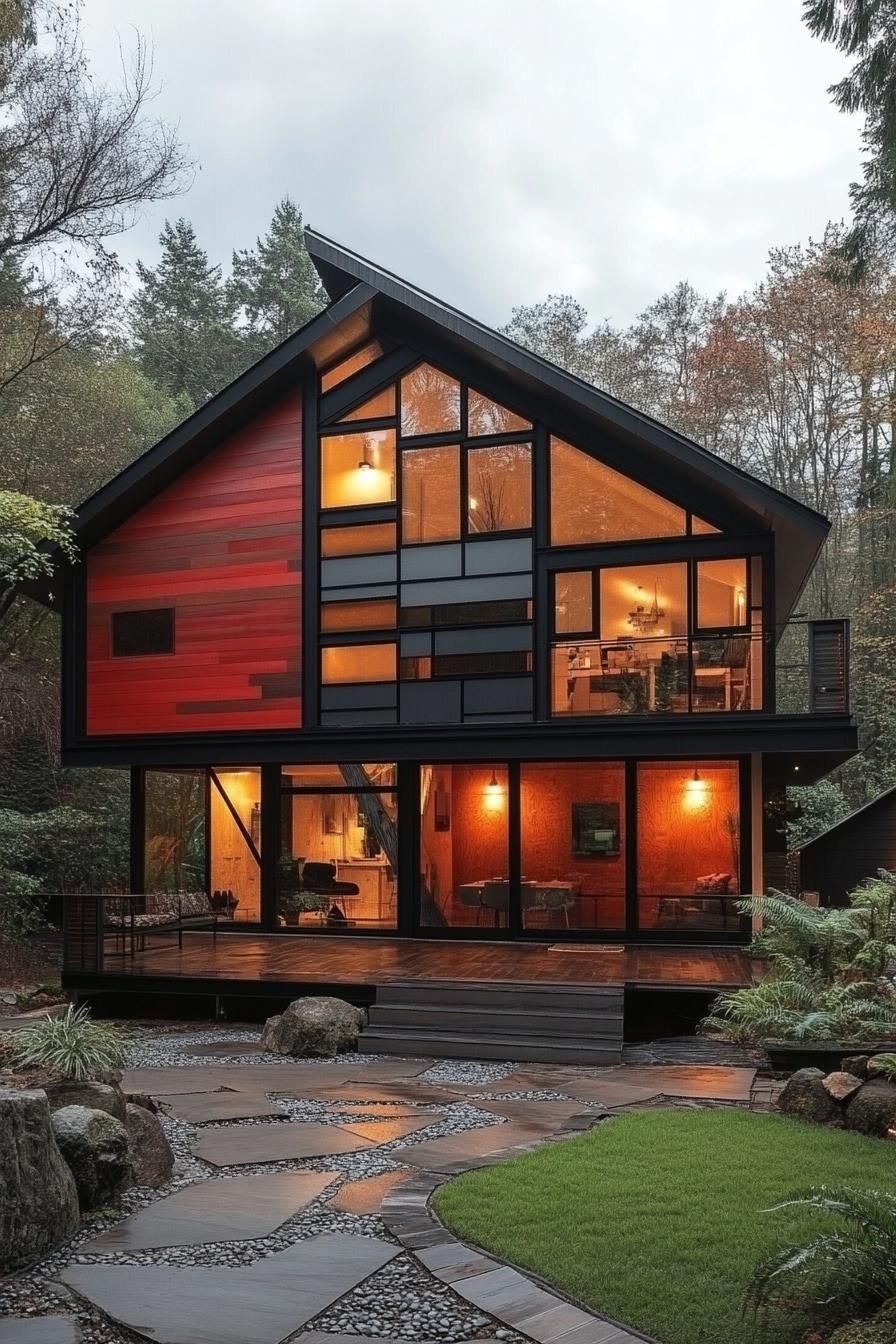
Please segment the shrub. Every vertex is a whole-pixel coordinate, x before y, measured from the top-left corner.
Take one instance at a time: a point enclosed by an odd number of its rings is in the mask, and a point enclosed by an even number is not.
[[[890,1301],[896,1294],[896,1196],[846,1187],[818,1187],[774,1207],[771,1211],[800,1208],[838,1217],[845,1224],[841,1230],[822,1233],[804,1246],[786,1246],[757,1266],[744,1295],[744,1312],[753,1312],[763,1330],[775,1328],[783,1316],[799,1322],[801,1329],[822,1331],[825,1338],[836,1326],[869,1321],[880,1311],[877,1321],[887,1321]],[[893,1338],[889,1335],[867,1334],[869,1340]],[[837,1332],[840,1338],[849,1340],[850,1334]],[[864,1337],[860,1333],[853,1336],[857,1341]]]
[[[70,1004],[62,1018],[47,1017],[17,1031],[14,1042],[14,1062],[21,1067],[32,1066],[56,1070],[65,1077],[78,1080],[88,1079],[118,1068],[122,1061],[127,1038],[120,1029],[93,1021],[86,1006],[77,1008]]]
[[[764,1039],[872,1041],[896,1037],[896,988],[890,974],[896,959],[894,928],[896,921],[896,875],[883,871],[852,892],[848,909],[816,909],[783,892],[771,891],[767,897],[751,898],[738,903],[742,912],[763,918],[763,929],[753,938],[752,951],[768,958],[767,976],[759,984],[719,996],[702,1026],[740,1043]]]

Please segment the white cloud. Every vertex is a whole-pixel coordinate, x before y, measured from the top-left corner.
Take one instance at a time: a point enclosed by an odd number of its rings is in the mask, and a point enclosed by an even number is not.
[[[797,1],[756,0],[748,7],[692,0],[454,0],[450,7],[410,0],[255,0],[88,0],[84,35],[98,75],[116,78],[119,40],[130,43],[134,26],[153,40],[160,113],[175,120],[202,169],[187,196],[152,208],[119,246],[125,261],[156,255],[156,235],[166,215],[187,214],[213,259],[226,262],[233,247],[249,245],[265,228],[277,198],[289,192],[312,225],[487,322],[504,322],[512,306],[558,291],[573,291],[595,316],[625,321],[681,277],[710,292],[742,289],[760,276],[769,247],[804,239],[847,211],[847,183],[858,174],[858,126],[832,108],[825,88],[843,72],[840,59],[802,26]]]

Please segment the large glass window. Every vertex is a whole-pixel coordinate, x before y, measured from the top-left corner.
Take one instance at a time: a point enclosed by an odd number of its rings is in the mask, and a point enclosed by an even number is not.
[[[383,351],[378,341],[370,341],[337,363],[322,372],[321,377],[321,391],[325,393],[382,356]]]
[[[147,770],[145,776],[145,820],[144,887],[146,893],[205,892],[208,887],[206,859],[206,774],[204,770],[162,771]]]
[[[260,769],[254,768],[214,769],[210,771],[211,873],[212,902],[215,907],[234,921],[258,922],[261,916],[260,893],[261,876]]]
[[[551,541],[553,545],[596,543],[686,535],[687,519],[685,510],[557,437],[552,437],[550,462],[551,476]]]
[[[324,685],[355,683],[376,683],[396,680],[397,660],[397,651],[395,643],[376,643],[329,646],[321,650],[322,667],[321,680]]]
[[[405,544],[457,540],[460,535],[460,450],[458,444],[402,450],[402,540]]]
[[[529,444],[500,444],[486,447],[469,449],[467,454],[468,482],[467,514],[469,531],[475,534],[531,528],[531,449]]]
[[[393,384],[382,390],[342,417],[343,422],[362,421],[383,418],[395,417],[396,412],[396,390]]]
[[[278,918],[282,927],[323,928],[330,932],[350,932],[359,928],[395,929],[397,920],[398,823],[394,764],[348,764],[282,767],[281,852],[278,867]]]
[[[594,571],[561,572],[554,576],[555,633],[559,636],[551,650],[552,711],[555,715],[580,714],[723,712],[762,709],[763,628],[761,606],[750,608],[746,558],[607,567]],[[697,612],[689,611],[689,567],[696,575]],[[598,619],[594,622],[590,596],[592,579],[599,587]],[[714,634],[699,635],[699,628],[715,630]],[[761,561],[749,562],[760,573]]]
[[[593,604],[593,572],[589,570],[557,573],[554,577],[554,628],[557,633],[591,633],[594,627]]]
[[[469,387],[468,392],[468,435],[471,437],[502,434],[528,430],[532,428],[531,422],[523,418],[507,408]]]
[[[396,549],[396,525],[393,521],[353,526],[325,527],[321,533],[321,558],[330,558],[354,555],[375,554],[390,552]]]
[[[403,436],[459,432],[461,427],[461,407],[460,384],[454,379],[428,364],[422,364],[401,379],[401,432]]]
[[[729,559],[697,561],[697,625],[702,629],[722,629],[747,626],[749,619],[747,588],[747,562],[744,557]]]
[[[740,894],[741,850],[741,807],[738,764],[734,761],[693,761],[689,762],[640,762],[637,766],[637,839],[638,921],[640,930],[702,929],[735,932],[740,922],[734,903]]]
[[[505,765],[454,765],[425,766],[421,767],[420,924],[425,927],[500,929],[508,924],[510,897],[508,807],[508,773]]]
[[[527,930],[602,929],[625,929],[626,853],[625,803],[625,766],[616,762],[524,764],[521,768],[521,908],[523,925]]]
[[[351,433],[326,434],[321,437],[321,499],[323,508],[358,506],[390,502],[395,499],[395,430],[383,429]]]

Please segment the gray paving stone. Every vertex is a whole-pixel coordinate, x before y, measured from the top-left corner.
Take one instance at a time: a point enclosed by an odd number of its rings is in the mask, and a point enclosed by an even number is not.
[[[158,1344],[277,1344],[394,1258],[399,1249],[381,1240],[334,1233],[305,1240],[243,1268],[177,1268],[165,1266],[72,1266],[61,1275],[63,1281],[114,1319]]]
[[[218,1091],[182,1094],[167,1103],[167,1108],[173,1117],[186,1122],[199,1124],[219,1121],[282,1116],[286,1115],[285,1107],[269,1101],[262,1093]]]
[[[193,1150],[195,1156],[217,1166],[231,1166],[328,1156],[357,1151],[375,1146],[372,1141],[339,1126],[308,1122],[271,1122],[242,1127],[236,1126],[207,1131]]]
[[[544,1131],[511,1121],[504,1124],[447,1136],[392,1150],[389,1155],[396,1162],[438,1172],[454,1172],[482,1164],[482,1159],[510,1148],[533,1143],[544,1138]]]
[[[136,1250],[255,1238],[269,1235],[286,1220],[305,1207],[337,1177],[337,1172],[310,1172],[269,1173],[198,1181],[157,1201],[110,1228],[79,1249],[85,1253]]]

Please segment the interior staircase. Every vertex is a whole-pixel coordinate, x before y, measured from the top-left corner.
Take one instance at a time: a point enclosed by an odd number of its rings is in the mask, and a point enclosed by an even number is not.
[[[393,981],[377,987],[367,1026],[360,1037],[359,1050],[363,1053],[435,1056],[487,1060],[533,1061],[582,1065],[612,1065],[622,1063],[624,992],[623,984],[584,986],[455,981]]]

